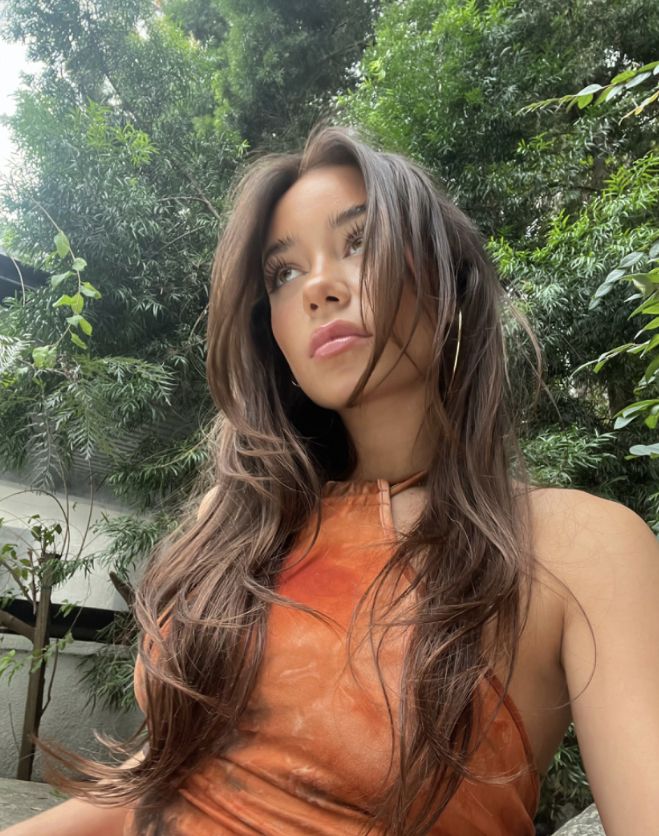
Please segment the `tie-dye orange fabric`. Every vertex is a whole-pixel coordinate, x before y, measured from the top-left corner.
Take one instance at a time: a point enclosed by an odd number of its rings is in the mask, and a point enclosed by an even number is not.
[[[237,742],[227,752],[204,763],[181,787],[164,814],[159,832],[168,836],[219,836],[225,834],[284,836],[357,836],[368,822],[368,808],[380,795],[391,761],[397,764],[397,738],[392,744],[389,714],[373,659],[370,636],[376,649],[382,637],[379,661],[394,722],[397,718],[401,664],[409,628],[399,626],[383,633],[375,626],[367,630],[371,598],[357,620],[350,648],[352,665],[348,664],[346,633],[355,604],[391,554],[396,538],[391,512],[391,496],[422,478],[422,472],[391,488],[388,482],[328,482],[324,488],[320,534],[308,555],[299,561],[313,534],[310,525],[288,557],[277,588],[282,594],[311,606],[332,619],[327,623],[290,607],[272,606],[264,660],[248,709],[241,720]],[[522,768],[523,774],[509,783],[495,785],[464,780],[430,833],[434,836],[534,836],[533,819],[539,799],[539,778],[521,716],[507,695],[470,765],[480,775],[509,775]],[[491,716],[503,688],[491,669],[478,686],[485,718]],[[140,669],[136,668],[135,684],[138,701],[144,703]],[[405,578],[391,581],[389,588],[401,589]],[[136,836],[129,820],[123,833]]]

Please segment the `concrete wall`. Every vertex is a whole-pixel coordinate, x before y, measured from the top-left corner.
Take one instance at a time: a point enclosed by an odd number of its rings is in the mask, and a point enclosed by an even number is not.
[[[74,642],[60,653],[53,685],[52,698],[42,720],[40,735],[60,742],[81,753],[99,755],[104,751],[93,735],[93,728],[124,740],[140,725],[142,715],[138,710],[128,715],[109,712],[98,707],[94,710],[85,706],[88,694],[87,688],[81,684],[77,664],[84,655],[96,652],[101,645],[91,642]],[[29,515],[39,514],[43,523],[65,522],[61,509],[50,495],[29,490],[16,477],[3,473],[0,479],[0,545],[7,542],[19,544],[19,553],[33,545],[29,532]],[[27,665],[9,681],[7,671],[0,676],[0,777],[13,778],[16,770],[27,687],[28,669]],[[126,610],[126,604],[110,582],[106,568],[98,567],[88,573],[80,571],[65,583],[53,588],[52,603],[68,602],[79,605],[114,610]],[[91,532],[91,525],[104,514],[110,517],[127,512],[105,494],[91,506],[89,497],[70,495],[68,512],[70,540],[68,553],[71,558],[79,552],[84,537],[84,555],[102,551],[105,539]],[[23,637],[0,631],[0,658],[8,650],[17,649],[17,658],[26,658],[32,645]],[[0,570],[0,592],[17,588],[6,571]],[[41,778],[41,756],[37,754],[33,776],[36,781]],[[56,497],[64,506],[67,500],[62,492]],[[47,669],[46,684],[51,680]]]
[[[7,542],[21,544],[23,551],[34,542],[30,539],[28,518],[33,514],[39,514],[44,525],[59,522],[64,525],[62,512],[56,501],[49,495],[31,491],[19,482],[10,480],[5,475],[0,480],[0,518],[3,522],[0,532],[0,545]],[[111,583],[106,568],[95,567],[90,573],[80,571],[65,583],[53,589],[52,603],[69,602],[86,606],[125,611],[126,605]],[[92,533],[91,526],[105,514],[110,517],[126,512],[117,505],[109,504],[107,500],[95,501],[92,507],[88,497],[69,495],[69,519],[70,541],[68,553],[71,559],[77,555],[84,538],[84,554],[91,554],[102,550],[107,539]],[[13,584],[5,572],[0,572],[0,593]],[[64,494],[58,494],[57,498],[63,506],[66,500]]]
[[[83,655],[96,652],[100,645],[90,642],[74,642],[60,653],[53,682],[52,699],[42,719],[39,736],[57,741],[78,752],[88,755],[102,755],[103,749],[93,736],[93,728],[123,741],[139,727],[143,715],[138,709],[127,714],[110,712],[97,706],[95,710],[86,705],[87,689],[80,681],[77,665]],[[13,778],[16,771],[28,677],[28,665],[17,672],[10,683],[6,674],[0,677],[0,777]],[[17,649],[17,658],[25,658],[30,651],[30,641],[20,636],[4,634],[0,636],[0,655],[11,649]],[[37,752],[33,780],[41,780],[41,755]],[[46,686],[50,680],[50,670],[46,669]]]

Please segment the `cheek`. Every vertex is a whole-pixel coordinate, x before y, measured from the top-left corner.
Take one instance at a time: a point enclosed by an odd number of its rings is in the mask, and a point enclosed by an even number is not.
[[[415,313],[416,299],[414,291],[407,286],[403,292],[401,303],[394,325],[394,332],[396,339],[397,347],[402,346],[411,334],[411,339],[406,351],[409,356],[417,367],[424,368],[431,362],[432,357],[434,334],[434,328],[429,316],[422,314],[413,330]]]
[[[279,304],[271,307],[271,315],[270,320],[271,328],[275,341],[290,365],[292,360],[291,351],[291,334],[294,333],[290,321],[290,315],[288,315],[286,306]]]

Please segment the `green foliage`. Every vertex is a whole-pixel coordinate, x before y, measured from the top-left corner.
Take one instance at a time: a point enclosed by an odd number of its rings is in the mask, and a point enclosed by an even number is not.
[[[632,336],[634,329],[620,305],[620,295],[613,293],[605,299],[600,290],[601,307],[590,306],[592,294],[611,264],[618,264],[630,251],[647,247],[656,238],[657,232],[653,218],[659,209],[658,155],[650,153],[616,170],[605,183],[601,192],[572,217],[562,210],[550,220],[542,246],[525,249],[514,246],[502,237],[490,243],[490,249],[502,276],[516,296],[520,305],[531,319],[548,356],[550,376],[577,375],[584,358],[592,354],[593,347],[610,345],[620,334]],[[623,385],[628,379],[626,367],[610,370],[604,382]]]
[[[105,643],[95,656],[84,657],[80,665],[81,675],[81,682],[86,685],[88,697],[87,704],[93,708],[99,703],[105,707],[124,712],[134,709],[135,701],[133,687],[133,676],[136,658],[136,642],[137,638],[134,619],[128,614],[117,614],[113,622],[106,628],[100,631],[98,638]]]
[[[574,724],[571,723],[560,748],[543,781],[539,806],[536,821],[540,820],[549,822],[553,828],[560,828],[564,823],[590,805],[593,800],[580,756]]]
[[[571,3],[568,15],[561,0],[530,4],[514,0],[448,0],[439,4],[430,0],[388,0],[376,24],[374,42],[366,50],[358,68],[359,84],[355,91],[338,96],[339,111],[346,118],[366,128],[375,141],[408,153],[431,168],[449,191],[487,234],[503,234],[511,242],[537,235],[547,214],[560,206],[576,211],[607,174],[610,162],[616,165],[615,155],[632,146],[646,152],[654,139],[650,126],[627,123],[621,128],[615,107],[605,120],[585,109],[576,117],[571,113],[519,112],[522,105],[554,95],[557,89],[580,89],[584,78],[603,83],[611,74],[654,59],[652,51],[659,38],[659,9],[651,0],[637,0],[632,4],[618,0],[581,0]]]
[[[46,285],[0,304],[0,467],[26,472],[32,488],[56,489],[67,484],[73,462],[104,463],[103,485],[132,506],[135,513],[100,525],[112,541],[106,552],[89,556],[125,581],[171,523],[171,513],[207,456],[203,429],[212,410],[205,380],[203,326],[211,261],[227,189],[250,144],[298,143],[337,87],[348,83],[346,69],[360,54],[375,4],[330,0],[321,4],[266,3],[248,8],[233,0],[171,0],[157,6],[145,0],[101,0],[93,4],[64,0],[55,16],[37,0],[7,0],[0,15],[0,35],[27,43],[30,58],[41,63],[38,71],[25,79],[10,126],[23,154],[0,184],[0,245],[18,259],[51,274]],[[102,684],[120,668],[102,657],[88,679],[102,699],[115,700]],[[154,509],[156,519],[145,523],[139,512]]]
[[[75,452],[88,459],[104,454],[120,467],[127,463],[126,434],[158,435],[157,427],[174,410],[205,411],[208,403],[203,374],[203,340],[195,331],[207,297],[208,272],[225,188],[242,152],[233,140],[198,124],[197,119],[213,112],[214,103],[209,91],[214,68],[205,50],[147,3],[98,3],[91,9],[70,1],[57,17],[48,16],[38,3],[8,3],[4,12],[5,32],[28,40],[31,57],[46,62],[43,71],[21,92],[11,125],[24,157],[0,193],[4,214],[4,245],[18,256],[52,273],[49,285],[7,302],[0,310],[0,379],[6,391],[1,407],[0,462],[18,469],[30,458],[41,462],[32,483],[53,488],[64,477]],[[171,489],[161,481],[161,500]]]
[[[118,515],[108,516],[104,513],[100,520],[93,525],[93,532],[106,540],[107,544],[103,550],[94,553],[91,557],[97,564],[115,572],[123,580],[128,581],[134,567],[142,562],[161,538],[175,528],[176,520],[174,516],[167,514],[159,514],[154,517],[147,517],[131,515]]]
[[[212,3],[198,0],[192,4],[171,0],[163,5],[185,28],[210,46],[210,53],[215,56],[218,68],[213,77],[212,88],[216,102],[213,122],[217,129],[231,129],[251,147],[289,149],[302,141],[317,117],[328,112],[331,95],[338,88],[346,88],[352,83],[347,70],[360,56],[370,34],[371,19],[377,6],[374,0],[324,0],[312,4],[303,0],[254,0],[247,4],[242,0],[216,0]]]
[[[613,358],[633,355],[641,357],[652,356],[632,392],[638,399],[633,403],[624,405],[614,412],[614,429],[620,430],[642,415],[645,426],[654,431],[659,419],[659,402],[656,379],[659,368],[659,337],[648,333],[659,327],[658,304],[659,267],[653,267],[659,259],[659,158],[654,150],[632,163],[632,171],[627,166],[617,171],[597,198],[593,200],[575,226],[583,234],[592,228],[592,219],[588,214],[601,212],[618,224],[622,221],[633,241],[623,237],[617,228],[616,244],[627,244],[627,249],[591,296],[588,309],[600,313],[602,299],[623,283],[632,284],[638,291],[624,301],[643,299],[627,316],[628,321],[643,314],[652,318],[636,332],[633,339],[605,351],[595,360],[585,362],[574,371],[575,375],[592,364],[595,374],[600,374]],[[583,109],[591,104],[595,93],[600,92],[593,106],[604,105],[616,96],[634,89],[659,73],[659,61],[653,61],[640,67],[619,73],[606,86],[591,84],[574,95],[533,103],[524,110],[542,108],[554,104]],[[633,444],[626,458],[659,457],[659,444]],[[658,88],[623,117],[641,115],[659,96]],[[555,239],[562,241],[562,228]],[[599,243],[599,251],[607,248]],[[636,340],[641,336],[645,337],[640,343]],[[655,524],[658,515],[655,508]]]
[[[4,543],[0,548],[0,579],[4,590],[0,599],[0,611],[20,595],[31,605],[33,613],[36,617],[38,605],[43,600],[43,589],[56,587],[85,565],[86,559],[70,553],[70,537],[59,522],[46,522],[37,514],[31,514],[25,520],[28,538],[20,543]],[[15,649],[0,655],[0,676],[6,674],[9,684],[17,672],[28,665],[31,673],[46,663],[74,640],[70,629],[62,638],[52,641],[47,641],[44,647],[35,644],[30,655],[17,659]],[[6,522],[0,518],[0,531]],[[25,628],[30,626],[24,623]]]
[[[577,106],[581,111],[590,104],[601,105],[608,103],[618,96],[649,81],[653,81],[655,76],[659,76],[659,61],[653,61],[635,69],[627,69],[613,77],[609,83],[605,85],[594,83],[588,85],[576,93],[532,103],[519,110],[522,114],[534,112],[552,105],[565,106],[568,110]],[[655,83],[653,91],[637,104],[622,118],[641,115],[645,109],[659,99],[659,78]]]
[[[643,325],[634,336],[634,340],[617,346],[604,352],[595,360],[583,364],[578,371],[591,365],[598,375],[614,356],[633,355],[644,358],[647,364],[633,391],[635,396],[641,399],[624,406],[615,413],[614,429],[620,430],[641,416],[646,427],[655,431],[659,417],[659,394],[657,377],[659,373],[659,337],[648,332],[656,331],[659,326],[659,289],[659,267],[651,267],[659,261],[659,238],[648,247],[647,251],[635,250],[625,255],[595,291],[590,303],[590,309],[599,307],[601,299],[608,294],[615,285],[625,282],[632,284],[639,292],[627,297],[627,302],[641,298],[641,302],[628,315],[628,319],[638,316],[649,316],[650,320]],[[642,456],[659,457],[659,444],[636,444],[629,448],[630,458]],[[659,187],[659,165],[656,169],[656,182]],[[630,268],[640,268],[638,272],[628,272]],[[659,223],[654,231],[659,235]],[[646,355],[653,358],[648,362]]]
[[[572,425],[565,428],[553,429],[548,427],[523,443],[523,450],[525,460],[536,484],[541,485],[570,488],[579,488],[588,482],[586,471],[598,471],[604,462],[615,463],[616,457],[610,450],[610,442],[614,436],[610,433],[597,433],[591,435],[588,428]]]

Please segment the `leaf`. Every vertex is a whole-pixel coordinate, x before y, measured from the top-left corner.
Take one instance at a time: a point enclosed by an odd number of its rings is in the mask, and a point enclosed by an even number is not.
[[[621,92],[622,88],[620,85],[608,85],[601,89],[601,93],[597,97],[595,101],[595,105],[598,105],[609,100],[609,98],[613,98]]]
[[[77,346],[83,349],[87,349],[87,346],[79,336],[73,332],[70,332],[70,337],[72,342]]]
[[[653,457],[659,455],[659,443],[649,445],[634,445],[629,448],[629,453],[633,456],[649,456]]]
[[[659,399],[646,399],[644,400],[638,401],[624,407],[616,413],[614,417],[626,417],[630,415],[635,415],[640,412],[659,405]]]
[[[55,301],[52,306],[54,307],[58,307],[66,305],[71,306],[74,298],[69,295],[65,294]]]
[[[49,345],[35,347],[32,352],[32,355],[35,366],[39,369],[50,369],[55,366],[57,358],[57,351],[55,346]]]
[[[649,273],[637,273],[635,274],[631,274],[626,278],[630,281],[640,290],[647,294],[653,291],[655,283]]]
[[[620,267],[626,268],[634,265],[640,261],[644,257],[644,253],[637,251],[635,251],[628,254],[622,259],[620,263]]]
[[[60,230],[54,237],[54,241],[57,253],[63,259],[70,251],[70,245],[67,237],[64,232]]]
[[[83,297],[80,293],[76,293],[72,298],[70,304],[71,308],[75,314],[80,314],[84,307],[84,301]]]
[[[648,315],[659,315],[659,303],[656,299],[655,293],[653,293],[628,315],[628,319],[632,319],[636,316],[643,314]]]
[[[652,378],[659,367],[659,355],[657,355],[648,365],[644,371],[643,378],[641,382],[645,382],[649,383]]]
[[[83,272],[87,265],[87,262],[82,258],[78,257],[73,260],[72,266],[72,270],[79,272]]]
[[[81,284],[80,291],[84,296],[97,299],[101,298],[101,294],[90,282],[86,281]]]
[[[613,356],[630,351],[636,344],[631,342],[616,347],[604,353],[599,356],[596,363],[593,368],[594,373],[598,373],[603,367]]]
[[[593,295],[589,304],[589,310],[592,310],[599,306],[599,300],[610,292],[614,284],[626,275],[626,271],[617,268],[609,272],[604,281],[598,286]]]
[[[578,96],[576,100],[578,105],[579,109],[583,109],[591,102],[593,98],[593,94],[586,94],[588,95]]]
[[[67,272],[52,275],[50,278],[50,283],[52,288],[55,289],[64,281],[70,276],[72,275],[71,271],[65,271]]]
[[[607,283],[612,283],[616,281],[624,276],[626,271],[618,268],[613,270],[606,276],[605,281]]]
[[[584,96],[588,94],[592,94],[599,91],[603,89],[602,85],[595,83],[590,84],[581,90],[576,94],[577,97]]]
[[[614,422],[613,428],[616,430],[622,429],[634,420],[638,415],[632,415],[630,416],[617,418]]]
[[[639,330],[635,336],[636,338],[645,331],[654,330],[659,328],[659,315],[651,320]]]
[[[640,84],[648,78],[650,77],[651,73],[649,72],[642,72],[637,75],[629,80],[625,83],[625,88],[630,89]]]
[[[611,290],[613,286],[613,282],[605,281],[597,287],[593,295],[593,299],[599,299],[608,294]]]
[[[659,239],[651,245],[649,252],[649,256],[652,260],[659,257]]]
[[[88,320],[81,316],[80,317],[79,326],[84,333],[89,337],[92,333],[93,329],[91,324]]]
[[[641,114],[646,108],[649,105],[658,99],[659,99],[659,87],[657,87],[653,93],[648,96],[635,107],[630,111],[623,116],[623,120],[633,115],[637,116]]]
[[[633,69],[629,70],[626,70],[620,73],[610,80],[610,84],[618,84],[626,81],[635,75],[637,71]]]

